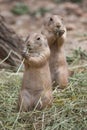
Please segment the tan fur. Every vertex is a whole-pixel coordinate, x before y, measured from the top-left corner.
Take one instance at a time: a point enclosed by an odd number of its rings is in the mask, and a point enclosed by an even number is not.
[[[48,47],[46,36],[45,38],[42,34],[32,33],[29,38],[29,43],[27,45],[27,50],[23,53],[23,57],[25,58],[24,64],[25,68],[23,79],[22,86],[19,97],[19,101],[18,105],[20,109],[21,106],[21,111],[26,111],[33,110],[36,106],[36,109],[42,109],[42,108],[50,106],[52,103],[52,91],[51,84],[52,86],[50,71],[49,67],[49,63],[48,61],[50,56],[50,52],[49,45]]]
[[[66,29],[62,22],[61,18],[59,16],[55,15],[50,15],[46,17],[44,21],[44,25],[42,29],[42,34],[43,34],[47,37],[49,46],[51,51],[50,62],[50,68],[52,77],[52,81],[55,81],[56,84],[60,83],[59,84],[60,88],[65,88],[67,86],[68,82],[68,78],[69,74],[66,60],[66,57],[64,53],[64,42],[66,38]]]

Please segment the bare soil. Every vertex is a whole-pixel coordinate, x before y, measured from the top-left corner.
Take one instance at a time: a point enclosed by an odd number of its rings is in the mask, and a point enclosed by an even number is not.
[[[39,30],[43,22],[43,19],[44,15],[47,15],[47,13],[52,13],[57,14],[62,16],[64,20],[64,24],[66,25],[68,31],[67,32],[67,38],[65,46],[66,54],[71,54],[73,49],[78,49],[80,46],[83,50],[87,50],[87,8],[86,10],[87,5],[87,1],[85,0],[82,1],[82,3],[78,3],[64,2],[56,3],[55,0],[25,0],[27,1],[21,0],[0,0],[0,14],[5,17],[5,19],[8,25],[12,27],[16,32],[18,35],[24,39],[25,39],[28,34],[32,31],[36,31]],[[30,11],[36,13],[34,12],[38,12],[34,15],[31,15],[30,13],[22,15],[16,15],[11,12],[12,9],[18,2],[26,4],[29,8]],[[42,15],[41,16],[41,12],[37,10],[41,9],[42,8],[46,9],[50,11],[48,11]]]

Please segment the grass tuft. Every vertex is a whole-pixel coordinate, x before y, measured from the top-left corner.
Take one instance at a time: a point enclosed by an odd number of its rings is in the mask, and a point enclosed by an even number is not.
[[[82,67],[84,68],[77,68],[74,70],[74,74],[73,76],[69,78],[69,84],[66,89],[62,90],[58,90],[56,87],[53,91],[53,95],[54,99],[52,107],[49,109],[47,109],[47,108],[42,111],[32,111],[25,113],[26,112],[21,113],[17,111],[17,104],[18,94],[20,89],[22,78],[22,73],[19,73],[16,75],[9,72],[3,71],[5,70],[0,71],[0,130],[86,130],[87,128],[87,67]],[[87,62],[86,61],[87,56],[86,52],[83,51],[78,49],[74,51],[72,56],[68,57],[68,62],[69,62],[71,66],[73,66]]]
[[[16,15],[22,15],[30,13],[29,12],[29,7],[23,3],[17,3],[11,10],[12,13]]]

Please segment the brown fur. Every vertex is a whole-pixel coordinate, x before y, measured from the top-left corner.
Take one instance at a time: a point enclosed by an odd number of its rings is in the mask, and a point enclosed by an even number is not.
[[[32,110],[36,107],[36,109],[41,109],[45,107],[47,107],[52,104],[52,90],[51,85],[52,85],[50,72],[48,58],[49,60],[50,54],[50,50],[46,39],[42,34],[32,33],[29,38],[29,43],[27,45],[27,49],[23,54],[24,59],[25,57],[24,65],[25,67],[23,79],[21,90],[20,92],[18,105],[22,112],[23,111],[27,111]]]
[[[47,37],[49,46],[51,51],[50,62],[50,68],[52,77],[52,81],[55,81],[56,84],[60,83],[59,84],[60,88],[65,88],[67,86],[68,82],[68,77],[69,75],[68,68],[66,60],[66,57],[64,53],[64,42],[66,38],[66,29],[62,22],[61,18],[59,16],[55,15],[50,15],[46,17],[44,21],[44,25],[42,29],[42,34],[43,34]]]

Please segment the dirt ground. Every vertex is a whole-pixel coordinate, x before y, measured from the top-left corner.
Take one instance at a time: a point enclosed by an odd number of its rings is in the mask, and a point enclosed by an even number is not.
[[[16,32],[19,36],[25,39],[29,32],[34,31],[35,31],[39,30],[43,22],[43,17],[49,13],[57,14],[63,17],[64,24],[66,25],[68,31],[67,32],[67,38],[65,46],[66,54],[71,54],[71,53],[73,49],[78,49],[80,46],[83,50],[87,50],[87,8],[86,10],[87,5],[87,1],[85,0],[82,1],[82,3],[78,3],[64,2],[60,2],[58,3],[56,2],[57,0],[21,0],[0,0],[0,14],[5,17],[5,19],[8,25],[12,27]],[[18,2],[26,4],[31,12],[33,12],[34,13],[29,13],[22,15],[16,15],[13,13],[11,11]],[[40,10],[40,9],[44,9],[43,8],[46,10],[41,13]]]

